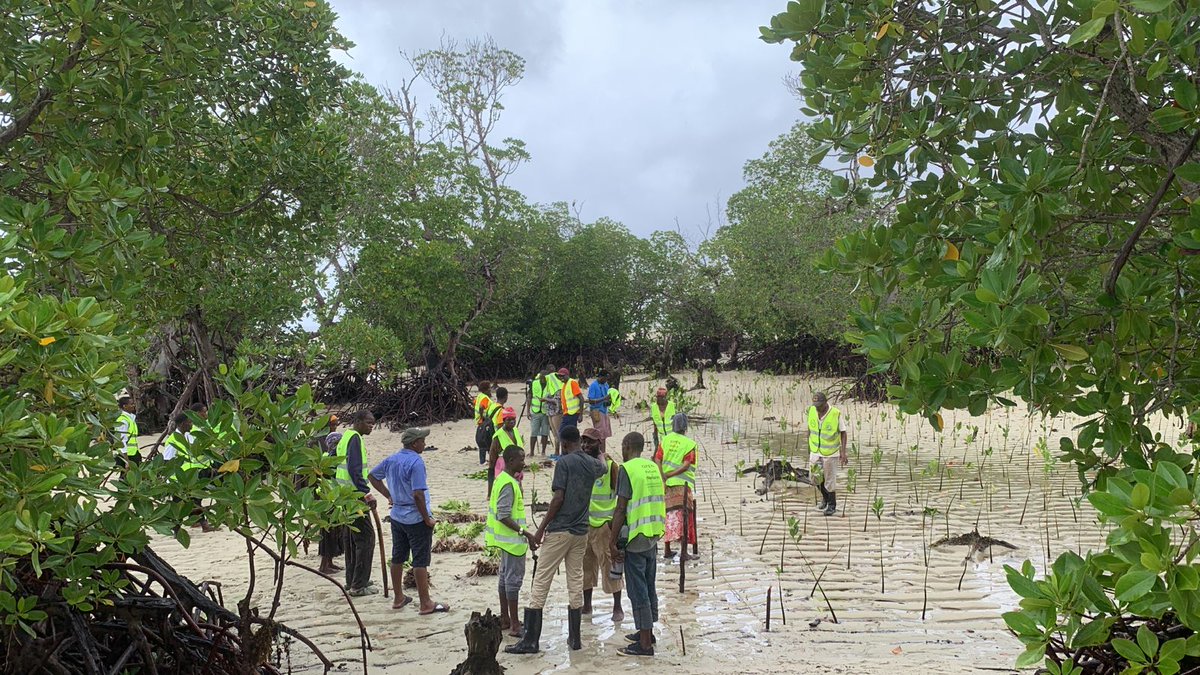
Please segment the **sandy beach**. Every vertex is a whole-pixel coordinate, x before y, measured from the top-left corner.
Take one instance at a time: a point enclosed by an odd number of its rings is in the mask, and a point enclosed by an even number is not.
[[[777,483],[767,495],[756,494],[755,476],[738,473],[769,456],[805,464],[803,417],[813,391],[830,386],[829,381],[740,373],[708,373],[707,389],[688,392],[707,421],[690,429],[702,449],[697,479],[700,556],[687,564],[686,591],[679,593],[679,562],[660,560],[658,578],[661,615],[654,666],[678,673],[744,672],[907,673],[1010,672],[1022,645],[1006,631],[999,614],[1017,606],[1002,567],[1030,560],[1039,570],[1062,551],[1096,548],[1104,534],[1071,469],[1045,460],[1044,448],[1055,449],[1076,420],[1031,418],[1023,408],[990,411],[981,417],[946,414],[944,431],[936,433],[924,419],[898,417],[894,408],[839,401],[851,445],[849,471],[843,472],[838,514],[827,519],[815,511],[815,490],[801,483]],[[496,578],[467,576],[479,553],[435,553],[431,569],[434,600],[450,604],[450,613],[419,617],[414,603],[396,612],[381,594],[354,601],[371,637],[370,673],[447,673],[466,656],[462,628],[473,610],[497,609]],[[615,627],[609,618],[611,598],[597,591],[595,615],[585,618],[582,652],[570,653],[566,646],[567,591],[561,574],[550,593],[539,656],[499,656],[508,673],[627,671],[650,666],[652,661],[616,655],[634,625],[625,599],[626,621]],[[351,611],[335,586],[313,575],[289,569],[280,619],[313,640],[345,673],[362,671],[360,644]],[[433,505],[465,499],[475,514],[485,514],[485,482],[465,477],[479,470],[471,420],[433,426],[429,442],[439,449],[426,455]],[[197,529],[187,550],[170,538],[156,537],[153,547],[192,581],[219,580],[231,608],[249,578],[242,540],[229,533],[202,534]],[[658,384],[639,376],[621,384],[627,403],[614,422],[608,453],[619,460],[619,439],[632,429],[649,434],[651,425],[635,407]],[[968,546],[931,546],[940,539],[975,531],[1017,547],[992,546],[966,559]],[[399,435],[379,428],[366,440],[372,464],[399,449]],[[527,500],[549,501],[550,468],[525,476]],[[292,673],[320,672],[319,662],[296,643],[290,649]],[[525,386],[509,383],[511,404],[520,410]],[[1163,419],[1156,430],[1173,439],[1180,431]],[[767,592],[773,586],[770,632],[766,630]],[[301,563],[318,565],[315,543]],[[528,572],[521,599],[524,606],[532,580]],[[679,379],[688,387],[696,380],[688,373]],[[260,561],[259,574],[270,576],[270,567]],[[378,560],[372,577],[380,583]]]

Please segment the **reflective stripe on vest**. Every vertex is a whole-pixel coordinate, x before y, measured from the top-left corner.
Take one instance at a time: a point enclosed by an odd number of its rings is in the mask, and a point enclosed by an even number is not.
[[[626,523],[628,527],[628,541],[639,535],[649,538],[661,537],[665,532],[666,513],[665,498],[665,491],[661,473],[653,462],[639,457],[625,462],[622,467],[629,479],[632,496],[626,506]]]
[[[369,473],[365,456],[365,447],[361,440],[361,435],[357,431],[350,429],[345,432],[340,440],[336,449],[336,455],[339,460],[336,473],[336,480],[341,483],[349,485],[354,485],[348,467],[348,448],[350,440],[355,437],[360,437],[360,453],[363,479],[366,480]]]
[[[503,405],[497,402],[492,402],[486,412],[486,419],[490,419],[494,429],[499,429],[502,425],[502,421],[501,417],[504,407]]]
[[[493,438],[497,440],[500,445],[501,453],[511,445],[515,443],[520,448],[524,449],[523,438],[522,434],[518,433],[515,427],[511,432],[499,427],[493,434]]]
[[[688,454],[697,448],[696,442],[682,434],[670,433],[662,440],[663,454],[663,475],[680,469],[686,464],[685,459]],[[687,485],[694,490],[695,482],[695,468],[694,464],[685,473],[667,478],[665,482],[668,487]]]
[[[490,406],[491,402],[490,398],[486,395],[482,393],[478,393],[474,399],[473,406],[474,418],[477,425],[482,425],[484,420],[484,414]]]
[[[672,432],[670,424],[676,413],[676,405],[673,401],[668,400],[666,407],[665,412],[660,410],[657,400],[650,402],[650,410],[652,419],[658,430],[660,437],[664,437]]]
[[[505,485],[511,485],[513,490],[512,520],[522,527],[526,524],[523,496],[520,484],[505,470],[496,477],[492,490],[485,533],[485,543],[487,547],[497,547],[514,556],[523,557],[528,549],[528,543],[525,538],[499,520],[497,514],[500,492]]]
[[[594,528],[602,526],[611,521],[617,504],[617,497],[615,485],[613,484],[611,471],[614,463],[609,459],[606,464],[606,469],[602,477],[596,480],[594,484],[589,509],[589,525]]]
[[[127,430],[125,442],[125,449],[127,456],[135,456],[139,454],[139,451],[137,438],[139,434],[138,426],[136,420],[132,414],[122,411],[117,418],[118,423],[125,420],[127,426]]]
[[[577,381],[572,378],[563,385],[561,393],[562,407],[565,415],[573,415],[578,413],[580,409],[579,393],[579,385]]]
[[[543,403],[542,399],[546,387],[542,382],[542,378],[534,378],[531,385],[531,392],[530,409],[533,414],[539,414],[543,412]]]
[[[610,388],[609,392],[610,404],[609,412],[616,412],[621,407],[622,399],[620,392],[615,388]]]
[[[809,446],[810,452],[824,456],[832,456],[840,449],[840,411],[835,407],[830,407],[822,421],[820,418],[814,405],[808,411]]]

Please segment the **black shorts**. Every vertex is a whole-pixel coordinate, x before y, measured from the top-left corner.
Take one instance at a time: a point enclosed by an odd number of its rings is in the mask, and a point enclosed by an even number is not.
[[[430,566],[433,529],[427,526],[423,522],[411,525],[402,524],[392,520],[391,524],[392,542],[392,564],[402,564],[407,561],[411,551],[413,568],[426,568]]]

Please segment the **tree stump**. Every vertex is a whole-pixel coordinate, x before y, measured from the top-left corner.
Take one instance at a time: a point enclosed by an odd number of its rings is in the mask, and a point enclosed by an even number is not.
[[[474,611],[464,629],[468,650],[467,658],[455,667],[450,675],[501,675],[505,670],[495,658],[503,639],[499,618],[488,609],[484,615]]]

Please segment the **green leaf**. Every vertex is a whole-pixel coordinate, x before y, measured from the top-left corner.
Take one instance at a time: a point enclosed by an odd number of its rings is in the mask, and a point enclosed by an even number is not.
[[[1175,0],[1131,0],[1131,4],[1133,8],[1143,12],[1152,13],[1161,12],[1172,4]]]
[[[1192,182],[1200,182],[1200,163],[1190,162],[1182,165],[1176,169],[1176,175],[1185,180]]]
[[[1137,645],[1131,641],[1121,638],[1114,638],[1111,643],[1114,650],[1123,657],[1131,662],[1138,663],[1146,663],[1146,658]]]
[[[1088,501],[1102,514],[1109,516],[1124,516],[1133,512],[1130,504],[1118,496],[1107,492],[1094,492],[1087,495]]]
[[[1149,630],[1144,623],[1137,631],[1137,643],[1142,652],[1148,657],[1152,657],[1158,652],[1159,640],[1157,636],[1154,632]]]
[[[1115,586],[1116,600],[1123,602],[1129,602],[1138,598],[1152,589],[1158,579],[1157,575],[1152,571],[1143,569],[1132,569],[1120,577]]]
[[[1014,666],[1019,669],[1031,667],[1040,663],[1045,655],[1045,643],[1039,643],[1028,647],[1017,659]]]
[[[1098,35],[1106,24],[1107,17],[1100,17],[1091,20],[1079,26],[1071,35],[1066,46],[1072,47],[1083,42],[1090,40]]]
[[[976,298],[985,303],[992,304],[998,303],[1000,299],[993,291],[983,286],[978,286],[975,291]]]
[[[1104,642],[1108,637],[1111,623],[1111,619],[1099,619],[1085,623],[1075,635],[1071,642],[1071,646],[1073,649],[1100,644]]]
[[[1149,502],[1150,496],[1150,490],[1148,486],[1142,482],[1134,486],[1131,496],[1131,506],[1137,510],[1143,509]]]
[[[1065,359],[1071,361],[1083,361],[1087,359],[1088,355],[1087,351],[1080,347],[1066,344],[1051,344],[1051,347],[1061,356]]]

